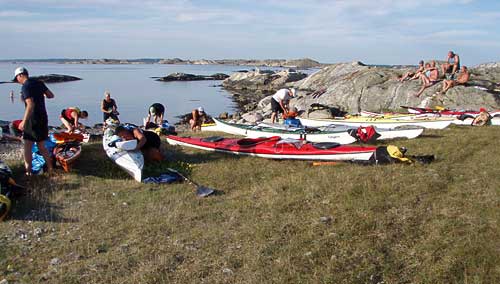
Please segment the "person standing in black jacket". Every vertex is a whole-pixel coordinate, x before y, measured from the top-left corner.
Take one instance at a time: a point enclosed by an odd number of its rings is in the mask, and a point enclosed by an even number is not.
[[[45,98],[49,99],[54,98],[54,95],[43,82],[29,78],[28,70],[24,67],[20,67],[15,70],[15,76],[12,82],[16,82],[22,85],[22,99],[25,104],[25,110],[23,118],[18,128],[23,131],[24,149],[24,158],[26,175],[32,175],[32,149],[33,143],[37,143],[39,149],[46,162],[49,173],[53,171],[53,166],[51,157],[44,143],[48,138],[48,117],[45,105]]]

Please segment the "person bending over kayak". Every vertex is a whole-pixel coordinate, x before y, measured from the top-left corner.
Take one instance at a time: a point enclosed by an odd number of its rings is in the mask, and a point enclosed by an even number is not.
[[[208,121],[207,115],[204,111],[203,107],[197,107],[199,108],[193,110],[192,113],[192,117],[189,121],[191,128],[192,131],[195,131],[200,130],[201,132],[201,125],[206,122]]]
[[[68,131],[69,132],[71,133],[78,129],[82,129],[83,125],[79,123],[79,119],[85,119],[89,116],[87,111],[81,111],[79,108],[75,107],[70,107],[61,111],[60,119],[63,124],[64,124]]]
[[[272,96],[271,103],[272,114],[271,115],[271,123],[275,123],[276,122],[278,113],[288,114],[288,104],[290,100],[290,99],[294,97],[297,91],[293,88],[288,89],[284,88],[279,90]]]
[[[109,91],[105,91],[104,95],[105,97],[101,103],[101,110],[103,113],[103,120],[105,125],[108,118],[111,118],[117,122],[115,123],[120,123],[118,116],[119,114],[117,110],[117,106],[115,100],[111,98],[110,92]]]
[[[158,162],[164,160],[164,158],[160,151],[161,141],[159,137],[155,132],[144,130],[142,130],[139,128],[128,129],[122,126],[118,126],[115,131],[115,134],[121,138],[126,141],[136,139],[138,142],[135,150],[141,150],[145,158],[149,161]]]
[[[160,125],[163,123],[165,108],[161,103],[153,103],[149,108],[148,116],[147,117],[145,123],[144,121],[144,125],[147,125],[150,121],[151,123],[151,118],[154,118],[152,122],[158,125]]]

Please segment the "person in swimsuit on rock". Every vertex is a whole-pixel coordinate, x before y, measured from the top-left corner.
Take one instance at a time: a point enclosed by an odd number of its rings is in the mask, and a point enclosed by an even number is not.
[[[450,89],[458,85],[462,85],[468,82],[470,78],[470,74],[466,66],[462,66],[461,71],[458,75],[456,80],[444,80],[443,83],[443,89],[439,92],[436,94],[444,94]]]
[[[449,80],[449,79],[453,80],[453,76],[461,70],[460,65],[460,59],[459,55],[454,53],[453,51],[449,51],[447,56],[446,63],[442,64],[441,67],[444,76]]]
[[[419,76],[422,82],[422,86],[421,88],[415,96],[418,97],[423,93],[425,89],[432,86],[437,83],[437,82],[439,78],[439,72],[437,68],[436,67],[436,63],[437,62],[433,61],[431,63],[427,63],[425,66],[424,72],[422,72]]]
[[[402,77],[398,79],[401,82],[405,81],[406,79],[410,80],[414,80],[419,78],[419,76],[424,70],[424,62],[422,59],[419,63],[417,70],[414,72],[410,71],[405,73]]]

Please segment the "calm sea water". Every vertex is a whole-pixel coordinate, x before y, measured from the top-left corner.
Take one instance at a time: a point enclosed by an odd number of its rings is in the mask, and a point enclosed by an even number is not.
[[[77,76],[84,79],[80,81],[52,84],[47,84],[56,97],[46,102],[50,125],[60,125],[59,116],[62,109],[71,106],[77,106],[89,112],[89,119],[82,121],[85,125],[91,125],[102,122],[102,114],[100,110],[100,104],[105,90],[109,90],[117,103],[121,121],[142,124],[142,118],[146,116],[148,108],[152,103],[159,102],[166,106],[166,118],[171,122],[178,120],[176,116],[187,113],[199,106],[203,106],[208,114],[217,115],[222,112],[233,112],[235,107],[230,94],[220,88],[211,86],[221,84],[221,81],[169,82],[158,82],[150,78],[164,76],[174,72],[180,72],[204,75],[208,75],[220,72],[229,75],[237,70],[251,69],[239,66],[201,65],[168,65],[152,64],[130,65],[81,65],[46,63],[28,63],[23,64],[33,76],[45,74],[60,74]],[[21,119],[24,112],[24,104],[19,100],[20,84],[0,84],[0,120],[7,120]],[[0,63],[0,81],[6,81],[12,79],[14,70],[20,64]],[[9,94],[12,89],[15,93],[14,102],[10,100]]]

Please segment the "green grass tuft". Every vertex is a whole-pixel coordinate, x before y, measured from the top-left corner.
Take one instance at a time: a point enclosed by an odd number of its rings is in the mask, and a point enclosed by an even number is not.
[[[500,216],[499,188],[500,148],[495,143],[500,140],[499,128],[452,127],[442,131],[425,131],[424,138],[394,141],[395,145],[408,147],[410,155],[435,154],[437,159],[433,164],[366,166],[339,163],[333,166],[312,167],[309,161],[280,161],[224,155],[164,145],[169,161],[146,167],[145,175],[153,175],[172,167],[188,175],[196,182],[219,190],[219,194],[203,199],[196,198],[193,186],[186,183],[167,185],[151,185],[137,183],[107,158],[99,143],[85,145],[83,155],[70,174],[59,173],[52,179],[44,176],[18,181],[30,188],[29,194],[15,204],[11,217],[0,225],[0,279],[24,283],[317,283],[500,283],[500,231],[498,223]],[[23,170],[20,161],[8,161],[18,177]],[[51,265],[52,258],[60,258],[60,264]]]

